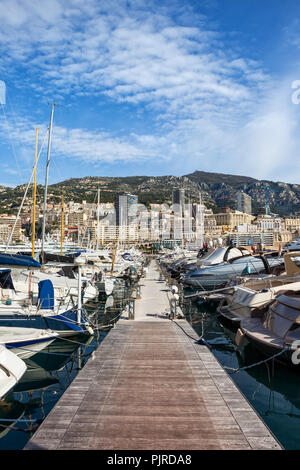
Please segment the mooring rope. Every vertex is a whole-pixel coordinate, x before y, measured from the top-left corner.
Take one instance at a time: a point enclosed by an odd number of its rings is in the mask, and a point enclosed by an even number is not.
[[[258,365],[264,364],[269,361],[281,355],[290,349],[291,348],[284,348],[284,349],[277,353],[272,356],[268,357],[268,358],[255,363],[250,365],[238,368],[233,368],[226,366],[221,366],[224,368],[232,371],[235,373],[242,371],[242,370],[246,370],[250,368],[254,367]]]
[[[209,349],[212,349],[212,345],[203,338],[204,334],[204,329],[202,324],[202,332],[200,337],[198,338],[197,339],[188,334],[174,319],[170,318],[170,320],[174,323],[183,331],[185,335],[191,339],[197,344],[202,344],[206,345]]]
[[[272,356],[262,360],[250,365],[241,367],[239,368],[233,368],[228,366],[222,365],[222,369],[223,368],[234,373],[238,373],[239,372],[259,365],[264,364],[281,355],[290,349],[291,348],[284,348],[284,349],[280,351]],[[204,332],[203,323],[202,326],[202,332],[199,338],[197,339],[188,334],[174,319],[170,318],[170,320],[174,323],[191,339],[197,344],[202,344],[206,345],[209,349],[213,349],[214,345],[208,342],[203,338]]]

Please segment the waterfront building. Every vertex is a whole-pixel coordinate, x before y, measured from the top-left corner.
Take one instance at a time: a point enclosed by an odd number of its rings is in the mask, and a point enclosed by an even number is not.
[[[174,212],[178,214],[178,216],[183,217],[184,216],[185,200],[185,190],[181,188],[177,188],[173,190],[172,200]]]
[[[82,211],[80,212],[71,212],[68,214],[67,215],[67,222],[66,220],[67,225],[82,227],[82,226],[86,225],[87,218],[88,218],[86,213]]]
[[[115,200],[115,205],[114,203],[115,208],[116,218],[116,225],[119,226],[127,225],[131,223],[136,219],[137,215],[138,196],[126,193],[116,195]]]
[[[16,216],[1,216],[0,219],[0,243],[5,243],[7,242],[11,232],[16,220]],[[24,237],[22,231],[21,223],[21,219],[19,218],[16,224],[14,231],[12,235],[12,240],[15,241],[23,241]]]
[[[257,225],[258,229],[258,231],[272,231],[281,232],[285,230],[285,224],[283,219],[279,217],[275,217],[264,215],[265,216],[260,216],[255,219],[253,223],[253,224]]]
[[[172,202],[173,200],[173,205],[176,204],[180,205],[183,209],[185,201],[185,190],[181,188],[177,188],[173,190],[173,195]]]
[[[236,207],[238,211],[248,214],[252,215],[252,198],[247,194],[242,191],[239,191],[237,194],[236,199],[237,197],[237,207]]]
[[[284,223],[285,227],[286,230],[292,232],[290,233],[295,233],[300,234],[300,217],[288,217],[284,219]]]
[[[108,222],[99,224],[99,244],[104,244],[108,242],[112,242],[116,241],[123,242],[135,242],[139,241],[139,231],[137,225],[133,223],[129,225],[110,225]]]
[[[232,242],[236,246],[255,246],[259,245],[268,246],[274,246],[274,233],[270,231],[271,232],[233,232],[228,235],[228,241]]]
[[[255,218],[255,217],[249,214],[235,210],[233,211],[228,211],[220,213],[211,214],[207,214],[206,217],[208,220],[211,219],[215,219],[216,221],[216,225],[220,226],[224,226],[228,228],[228,230],[231,230],[235,228],[239,225],[245,223],[249,223],[250,225]]]

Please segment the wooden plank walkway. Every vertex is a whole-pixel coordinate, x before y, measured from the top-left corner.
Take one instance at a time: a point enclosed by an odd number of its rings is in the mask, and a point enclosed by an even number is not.
[[[279,444],[212,354],[206,347],[195,343],[196,333],[185,320],[169,321],[163,313],[168,309],[167,285],[158,280],[159,276],[153,261],[142,284],[142,298],[136,301],[136,320],[121,319],[109,333],[95,353],[77,376],[26,446],[26,450],[69,450],[78,449],[97,450],[104,449],[127,450],[184,450],[225,449],[281,449]]]

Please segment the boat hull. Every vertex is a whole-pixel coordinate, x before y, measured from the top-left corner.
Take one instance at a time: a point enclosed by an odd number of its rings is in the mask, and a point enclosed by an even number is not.
[[[16,357],[13,353],[15,351],[10,351],[5,347],[1,345],[0,348],[0,399],[13,388],[20,379],[24,374],[27,368],[26,364],[22,361],[20,357]]]
[[[62,314],[52,315],[33,314],[31,315],[22,314],[16,313],[18,314],[9,313],[0,315],[0,327],[15,327],[32,328],[44,330],[50,329],[56,332],[59,336],[63,337],[81,334],[91,334],[88,330],[88,325],[80,324],[77,323],[77,314],[76,310],[70,310]]]
[[[246,335],[248,340],[251,345],[265,357],[271,357],[275,355],[280,352],[283,348],[276,347],[269,344],[256,341],[251,337]],[[286,351],[279,356],[274,359],[277,362],[285,366],[291,367],[291,368],[300,370],[300,364],[294,364],[292,360],[292,355],[294,351],[290,350]]]
[[[244,338],[258,351],[264,356],[269,358],[277,354],[282,353],[274,358],[275,361],[289,367],[299,369],[299,365],[293,360],[293,355],[295,350],[291,348],[287,349],[288,347],[284,339],[267,330],[263,325],[261,319],[257,318],[250,318],[241,320],[240,328],[237,333],[237,335],[243,336],[242,344],[244,344]],[[299,357],[300,355],[300,349],[299,351]]]
[[[38,353],[53,342],[57,337],[47,338],[42,338],[39,340],[26,340],[18,342],[12,345],[6,344],[7,349],[12,352],[20,358],[23,359],[27,359]]]

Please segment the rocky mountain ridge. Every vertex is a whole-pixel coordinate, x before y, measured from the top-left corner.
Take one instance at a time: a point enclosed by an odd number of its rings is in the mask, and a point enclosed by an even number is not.
[[[139,202],[148,205],[152,203],[172,203],[172,192],[174,188],[184,188],[186,193],[187,201],[199,202],[201,193],[201,200],[216,212],[220,212],[222,208],[228,206],[234,209],[236,205],[236,195],[238,191],[243,191],[252,197],[253,214],[265,212],[266,188],[268,188],[271,212],[281,215],[295,214],[300,211],[300,184],[294,184],[264,180],[259,180],[250,177],[237,175],[228,175],[219,173],[196,171],[190,174],[179,176],[168,175],[164,176],[101,177],[89,176],[78,178],[70,178],[58,183],[49,185],[48,192],[48,201],[54,203],[59,201],[63,192],[65,202],[72,200],[76,202],[96,202],[98,186],[101,191],[101,202],[113,202],[117,193],[127,192],[138,195]],[[0,199],[2,212],[16,213],[22,199],[26,185],[22,185],[15,188],[0,187]],[[39,185],[37,189],[38,198],[41,203],[43,196],[43,186]],[[29,190],[27,198],[31,198]]]

